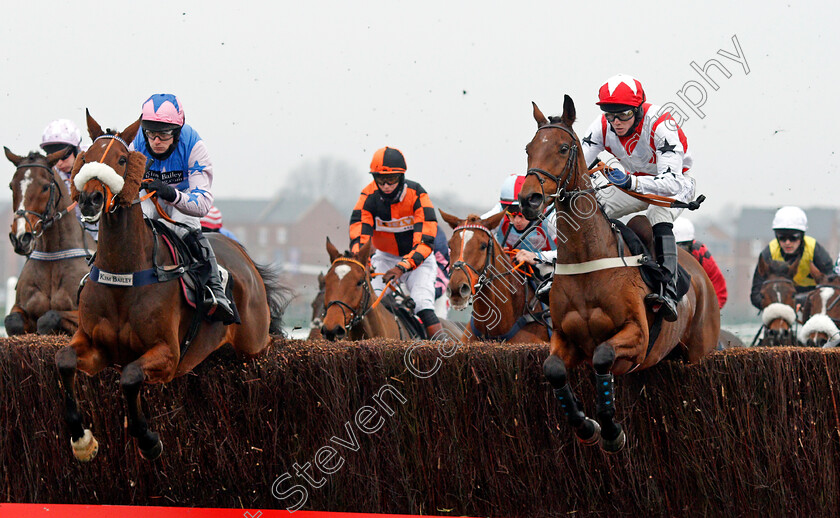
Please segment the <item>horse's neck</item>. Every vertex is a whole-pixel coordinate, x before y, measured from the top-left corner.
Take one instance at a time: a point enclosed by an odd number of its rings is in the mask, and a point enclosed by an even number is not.
[[[555,203],[557,237],[558,241],[557,252],[558,263],[566,264],[582,262],[601,258],[617,256],[616,236],[613,234],[611,224],[601,211],[595,195],[590,193],[567,197],[564,201]]]
[[[494,256],[493,267],[488,273],[494,279],[490,282],[484,284],[476,294],[473,301],[473,315],[474,325],[480,330],[486,330],[484,334],[494,336],[505,334],[512,328],[519,316],[523,314],[526,302],[527,282],[524,277],[513,271],[513,265],[508,261],[504,259],[502,253],[497,251]]]
[[[121,207],[113,213],[104,213],[100,221],[98,246],[95,263],[98,268],[115,273],[128,273],[150,268],[152,264],[152,257],[154,241],[153,234],[144,221],[140,203],[127,208]]]
[[[400,332],[399,325],[393,315],[384,305],[380,303],[370,311],[361,322],[364,338],[387,337],[400,337]],[[375,301],[377,297],[373,291],[369,294],[372,296],[371,301]]]

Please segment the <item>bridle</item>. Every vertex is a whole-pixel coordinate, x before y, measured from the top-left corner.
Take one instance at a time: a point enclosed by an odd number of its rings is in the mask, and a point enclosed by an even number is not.
[[[495,249],[496,239],[492,232],[484,226],[476,224],[464,224],[453,229],[453,234],[463,230],[479,230],[487,234],[490,238],[486,250],[485,262],[483,268],[479,271],[463,259],[465,248],[465,242],[462,235],[461,247],[458,258],[450,265],[450,274],[456,270],[460,270],[464,272],[470,281],[471,291],[471,296],[473,296],[485,286],[501,276],[511,274],[512,270],[488,276],[487,271],[488,267],[495,263]]]
[[[103,134],[96,138],[91,146],[101,139],[110,139],[103,154],[99,160],[94,160],[87,163],[99,163],[105,165],[104,159],[106,158],[115,140],[124,146],[126,152],[129,152],[129,145],[121,138],[117,135],[113,134]],[[100,180],[105,192],[105,203],[103,207],[103,211],[109,213],[113,213],[120,207],[116,200],[119,193],[112,193],[110,188],[105,182]],[[132,204],[140,203],[141,199],[132,200]],[[86,161],[87,156],[84,156],[81,160]],[[125,177],[125,170],[122,176]],[[126,170],[128,166],[126,163]]]
[[[348,331],[361,322],[365,317],[377,304],[370,304],[370,293],[372,289],[370,285],[370,280],[367,269],[362,263],[351,258],[339,257],[332,262],[331,269],[337,262],[347,262],[359,266],[362,270],[365,276],[365,286],[363,290],[363,299],[358,309],[352,307],[348,304],[340,300],[333,300],[326,304],[324,310],[324,315],[333,305],[337,305],[341,310],[343,314],[345,323],[345,329]],[[352,312],[352,317],[348,323],[347,311]],[[387,291],[383,289],[383,294]]]
[[[772,279],[766,280],[762,282],[762,288],[765,286],[774,286],[773,290],[776,294],[779,303],[785,303],[781,300],[782,298],[782,294],[775,285],[782,284],[791,284],[795,293],[795,285],[792,279],[784,278],[778,278],[776,279]]]
[[[553,123],[542,126],[538,128],[537,132],[548,129],[557,129],[565,132],[574,139],[569,150],[569,157],[563,170],[559,175],[554,175],[545,170],[538,168],[529,168],[526,173],[526,177],[532,175],[536,176],[539,182],[543,199],[545,199],[544,184],[547,178],[556,183],[556,189],[555,193],[549,196],[554,198],[556,202],[561,202],[565,200],[567,194],[575,195],[590,192],[594,192],[598,189],[576,189],[572,191],[568,191],[568,186],[571,179],[578,171],[577,158],[578,149],[577,142],[577,137],[573,130],[562,124]]]
[[[48,171],[51,181],[49,198],[42,213],[37,212],[25,209],[19,209],[14,213],[16,217],[24,217],[27,227],[31,227],[31,232],[36,239],[40,237],[54,222],[59,220],[76,206],[75,202],[63,210],[58,211],[57,208],[62,196],[61,190],[55,178],[55,174],[51,168],[45,165],[36,163],[26,163],[17,166],[16,171],[25,168],[41,168]],[[29,220],[24,216],[31,215],[39,219],[34,225],[30,224]],[[20,194],[25,197],[25,192]]]

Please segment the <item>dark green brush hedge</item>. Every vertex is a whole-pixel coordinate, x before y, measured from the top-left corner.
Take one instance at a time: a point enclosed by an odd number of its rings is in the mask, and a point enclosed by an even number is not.
[[[470,345],[448,358],[427,344],[412,351],[413,371],[437,371],[421,379],[407,369],[404,360],[410,342],[374,341],[353,344],[275,340],[269,353],[256,361],[241,361],[223,348],[191,374],[163,386],[148,386],[144,392],[152,429],[161,434],[165,450],[158,462],[143,461],[124,425],[125,405],[118,387],[119,373],[110,368],[94,379],[80,374],[78,386],[84,418],[100,442],[99,456],[87,465],[74,460],[62,419],[63,405],[53,355],[68,339],[28,337],[0,340],[0,501],[266,508],[282,508],[305,502],[304,509],[473,516],[617,516],[747,516],[840,515],[840,352],[801,348],[743,349],[714,354],[697,367],[669,362],[617,380],[618,414],[628,434],[628,448],[610,457],[597,448],[580,446],[572,437],[541,374],[547,345]],[[572,384],[592,412],[591,368],[575,372]]]

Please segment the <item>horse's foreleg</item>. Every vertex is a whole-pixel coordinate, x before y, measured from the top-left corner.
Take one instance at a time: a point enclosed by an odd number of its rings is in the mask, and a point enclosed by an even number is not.
[[[32,320],[19,305],[15,305],[4,319],[4,326],[8,336],[14,336],[34,332],[35,328],[35,324]]]
[[[37,321],[37,333],[42,335],[57,334],[66,334],[73,335],[78,327],[79,319],[79,315],[77,310],[64,311],[50,310],[43,314]]]
[[[154,381],[159,381],[163,371],[174,371],[175,366],[172,357],[170,347],[164,343],[152,348],[137,360],[125,366],[121,374],[120,385],[124,393],[127,404],[129,434],[136,439],[141,455],[148,460],[154,460],[161,455],[163,446],[158,434],[149,430],[148,423],[140,407],[140,392],[143,382],[150,378]],[[172,377],[164,374],[163,379]],[[151,372],[152,376],[147,375]]]
[[[581,403],[569,385],[566,364],[557,351],[562,348],[562,341],[555,333],[552,337],[552,352],[545,361],[543,367],[545,376],[552,386],[554,394],[560,403],[568,422],[581,442],[586,445],[594,445],[600,438],[600,428],[597,422],[590,418],[586,417]]]
[[[89,429],[84,429],[82,416],[78,408],[75,390],[75,380],[77,369],[80,363],[89,374],[97,372],[104,367],[98,354],[91,349],[88,337],[77,333],[72,340],[71,344],[59,350],[55,356],[56,363],[59,370],[65,401],[65,420],[70,432],[72,449],[75,457],[82,462],[90,461],[97,455],[99,444]],[[82,352],[81,360],[77,350]]]

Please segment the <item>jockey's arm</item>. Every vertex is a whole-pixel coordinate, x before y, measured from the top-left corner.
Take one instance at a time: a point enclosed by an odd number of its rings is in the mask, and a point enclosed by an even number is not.
[[[817,242],[814,251],[813,263],[821,273],[828,275],[834,271],[834,263],[831,257],[824,247]]]
[[[213,204],[214,198],[211,192],[213,177],[213,171],[212,164],[209,158],[209,154],[203,140],[199,140],[191,151],[188,163],[187,178],[176,186],[177,196],[172,204],[181,212],[190,216],[201,217],[205,216]]]
[[[605,146],[603,140],[603,136],[601,122],[601,117],[599,115],[586,131],[581,142],[584,158],[587,165],[588,166],[597,158],[601,151],[605,151]]]
[[[369,198],[367,190],[361,192],[361,194],[351,214],[349,225],[350,249],[351,253],[358,253],[359,249],[367,243],[372,237],[374,226],[374,219],[372,214],[366,204]]]
[[[761,293],[760,295],[761,288],[766,278],[759,273],[758,262],[757,263],[753,278],[750,297],[753,306],[760,310],[761,308]],[[768,246],[760,253],[766,263],[769,263],[772,259],[769,246]]]

